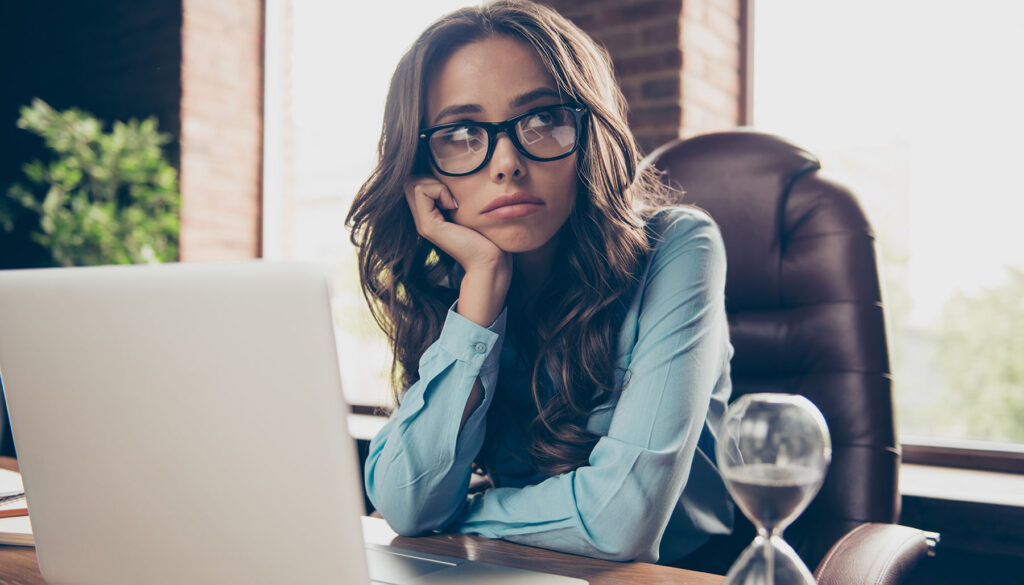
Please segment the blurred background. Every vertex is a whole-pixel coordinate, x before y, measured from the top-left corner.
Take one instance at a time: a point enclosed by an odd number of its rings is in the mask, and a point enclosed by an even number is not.
[[[346,395],[358,413],[389,405],[387,348],[364,307],[344,218],[351,200],[374,163],[387,83],[399,57],[428,22],[466,2],[462,0],[421,0],[348,3],[309,0],[4,2],[0,13],[0,268],[143,261],[217,261],[258,257],[319,262],[334,274],[336,321]],[[1020,83],[1024,4],[1002,0],[952,1],[814,0],[549,0],[609,49],[630,105],[633,130],[648,151],[672,139],[745,125],[780,135],[821,157],[825,173],[856,193],[876,228],[887,302],[898,422],[906,461],[975,468],[1020,474],[1024,457],[1024,233],[1018,225],[1024,208],[1024,188],[1013,170],[1024,157],[1024,84]],[[1024,556],[1024,537],[1017,533],[995,553]],[[993,549],[977,539],[964,548]],[[3,452],[13,452],[8,431]]]
[[[953,3],[864,1],[856,3],[788,0],[755,3],[748,94],[750,117],[742,123],[789,138],[820,157],[826,172],[856,192],[876,228],[885,280],[900,426],[904,438],[985,441],[1024,444],[1024,236],[1017,225],[1024,212],[1024,188],[1014,170],[1024,151],[1018,137],[1024,134],[1024,86],[1013,72],[1024,45],[1019,31],[1024,5],[995,0],[973,4],[969,14]],[[355,274],[347,232],[340,229],[351,197],[372,168],[387,82],[399,56],[429,20],[464,3],[458,0],[409,3],[400,20],[388,15],[389,6],[330,7],[325,3],[293,2],[290,61],[278,63],[280,78],[268,78],[267,91],[291,92],[279,99],[291,108],[267,108],[268,149],[273,128],[291,125],[291,164],[280,163],[285,154],[264,160],[268,174],[279,164],[290,167],[287,181],[276,174],[278,191],[264,185],[264,256],[336,262],[340,280]],[[729,98],[732,85],[717,78],[728,73],[727,33],[681,54],[684,69],[693,60],[703,60],[704,80],[687,71],[679,82],[685,95],[688,81],[694,89],[693,104],[684,104],[681,137],[736,125],[706,112]],[[386,369],[385,348],[370,342],[374,326],[362,321],[363,303],[352,280],[352,293],[337,300],[352,339],[343,354],[359,364],[377,364],[377,376]],[[369,379],[349,384],[354,402],[372,404],[386,400]],[[631,75],[630,43],[591,22],[620,52],[620,75]],[[640,92],[647,103],[660,77],[645,70]],[[699,22],[718,23],[729,15],[710,2]],[[634,112],[640,123],[663,114],[650,108]],[[635,44],[647,42],[656,31],[639,30]],[[709,25],[698,33],[716,34],[723,24]],[[364,26],[369,22],[389,22],[385,29]]]

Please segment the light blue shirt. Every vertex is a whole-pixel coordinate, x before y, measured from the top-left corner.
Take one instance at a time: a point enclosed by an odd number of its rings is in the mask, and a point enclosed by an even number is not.
[[[715,433],[730,394],[729,363],[732,354],[724,305],[725,253],[719,230],[707,215],[690,207],[662,211],[652,221],[651,231],[659,237],[644,269],[621,328],[616,359],[619,391],[590,415],[586,428],[600,436],[586,466],[552,477],[532,473],[512,451],[526,452],[525,434],[512,433],[505,442],[508,457],[497,456],[488,469],[499,487],[474,495],[467,494],[472,464],[484,441],[487,416],[501,377],[501,392],[515,392],[513,399],[531,400],[528,372],[516,367],[518,355],[511,343],[504,347],[506,312],[486,329],[450,310],[439,338],[424,352],[419,364],[419,377],[370,446],[364,482],[371,502],[399,534],[418,535],[434,530],[479,534],[534,546],[610,560],[672,561],[694,550],[712,534],[730,532],[734,511],[714,458]],[[461,414],[478,377],[484,390],[483,402],[459,433]],[[505,427],[524,430],[530,420],[525,419]]]

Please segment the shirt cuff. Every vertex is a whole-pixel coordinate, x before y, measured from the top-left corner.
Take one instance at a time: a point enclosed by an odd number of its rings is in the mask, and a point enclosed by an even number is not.
[[[485,372],[495,369],[499,366],[500,352],[500,341],[505,334],[507,308],[503,308],[501,313],[489,327],[485,328],[466,318],[456,312],[457,300],[449,310],[439,338],[440,345],[444,350],[457,359],[465,362],[480,363],[480,371]]]

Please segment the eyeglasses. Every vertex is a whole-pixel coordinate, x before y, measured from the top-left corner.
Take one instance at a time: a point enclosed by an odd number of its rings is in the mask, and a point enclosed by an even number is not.
[[[567,157],[577,150],[582,133],[584,118],[588,111],[585,107],[571,104],[561,104],[538,108],[500,123],[465,121],[439,125],[421,130],[420,141],[426,145],[433,165],[441,174],[449,176],[462,176],[475,173],[488,164],[493,154],[499,132],[505,132],[517,150],[529,159],[537,161],[552,161]]]

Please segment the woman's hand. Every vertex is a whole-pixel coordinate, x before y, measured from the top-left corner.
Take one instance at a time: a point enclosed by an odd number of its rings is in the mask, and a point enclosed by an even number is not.
[[[405,195],[419,235],[423,237],[454,258],[467,272],[477,267],[486,267],[501,263],[506,253],[480,233],[449,220],[448,216],[458,208],[458,204],[446,186],[434,177],[428,176],[418,176],[410,179],[405,185]]]
[[[458,313],[485,327],[490,325],[500,313],[511,281],[512,267],[512,257],[479,232],[449,220],[446,216],[458,209],[458,204],[446,186],[433,176],[416,176],[407,181],[404,187],[405,195],[419,235],[426,239],[456,260],[466,273],[461,286]]]

